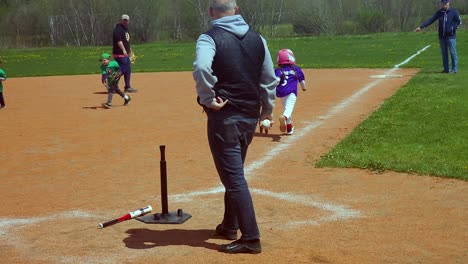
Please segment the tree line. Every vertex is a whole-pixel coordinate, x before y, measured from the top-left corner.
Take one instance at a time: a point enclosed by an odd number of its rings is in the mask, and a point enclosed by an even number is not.
[[[210,18],[208,12],[209,0],[136,0],[130,1],[116,0],[0,0],[0,47],[88,46],[110,45],[112,31],[122,14],[128,14],[130,18],[130,30],[133,43],[144,43],[164,40],[169,41],[192,40],[208,28]],[[241,13],[249,24],[268,37],[283,37],[278,29],[283,25],[292,25],[291,32],[298,36],[321,35],[364,34],[386,32],[411,31],[431,15],[438,7],[440,0],[237,0]],[[451,3],[464,15],[468,10],[468,0],[455,0]]]

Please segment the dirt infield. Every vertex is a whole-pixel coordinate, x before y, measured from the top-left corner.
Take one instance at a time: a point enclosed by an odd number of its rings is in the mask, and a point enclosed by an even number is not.
[[[213,165],[206,138],[206,118],[195,101],[194,83],[190,73],[142,73],[133,75],[133,83],[139,91],[128,106],[120,106],[124,101],[115,95],[113,109],[107,111],[99,106],[107,98],[98,75],[28,78],[12,78],[4,83],[7,109],[0,111],[0,196],[0,263],[302,263],[467,263],[468,225],[468,183],[463,181],[394,173],[377,174],[357,169],[316,169],[313,164],[413,76],[417,70],[397,70],[403,78],[373,79],[368,76],[382,74],[387,70],[350,69],[346,70],[305,70],[309,91],[300,93],[293,117],[296,129],[293,136],[282,135],[275,125],[268,136],[257,134],[247,156],[246,171],[253,196],[262,237],[263,252],[258,255],[227,255],[216,251],[218,245],[227,242],[210,237],[222,216],[222,189]],[[194,216],[182,225],[147,225],[134,220],[99,230],[96,225],[146,205],[153,205],[154,213],[161,212],[159,172],[159,145],[165,145],[169,186],[169,208],[172,212],[180,208]],[[279,116],[281,106],[278,100],[274,115]]]

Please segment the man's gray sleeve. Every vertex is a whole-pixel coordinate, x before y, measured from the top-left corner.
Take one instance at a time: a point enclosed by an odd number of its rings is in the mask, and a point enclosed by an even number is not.
[[[193,77],[195,81],[196,85],[196,89],[197,93],[200,98],[200,103],[208,106],[212,103],[215,97],[215,93],[213,89],[218,80],[216,76],[213,75],[212,66],[213,61],[216,51],[216,46],[213,39],[209,36],[205,34],[201,34],[197,41],[196,48],[196,53],[195,60],[193,64],[194,69],[193,73]]]
[[[261,114],[271,114],[273,110],[275,102],[276,94],[276,87],[278,80],[275,74],[273,62],[265,39],[261,36],[265,49],[265,56],[264,61],[262,67],[262,71],[260,81],[260,85],[262,92],[262,110]]]

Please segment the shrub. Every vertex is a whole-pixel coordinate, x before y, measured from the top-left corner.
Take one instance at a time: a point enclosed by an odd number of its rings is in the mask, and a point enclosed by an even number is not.
[[[386,29],[386,23],[387,19],[385,15],[382,12],[373,10],[363,10],[358,13],[357,22],[359,26],[359,29],[361,33],[373,33],[384,32]]]

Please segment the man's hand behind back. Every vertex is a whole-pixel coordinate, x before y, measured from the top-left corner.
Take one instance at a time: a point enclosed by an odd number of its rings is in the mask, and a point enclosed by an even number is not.
[[[216,97],[211,103],[211,104],[206,107],[208,107],[215,110],[219,110],[225,106],[227,104],[228,100],[223,100],[222,98],[218,97]]]

